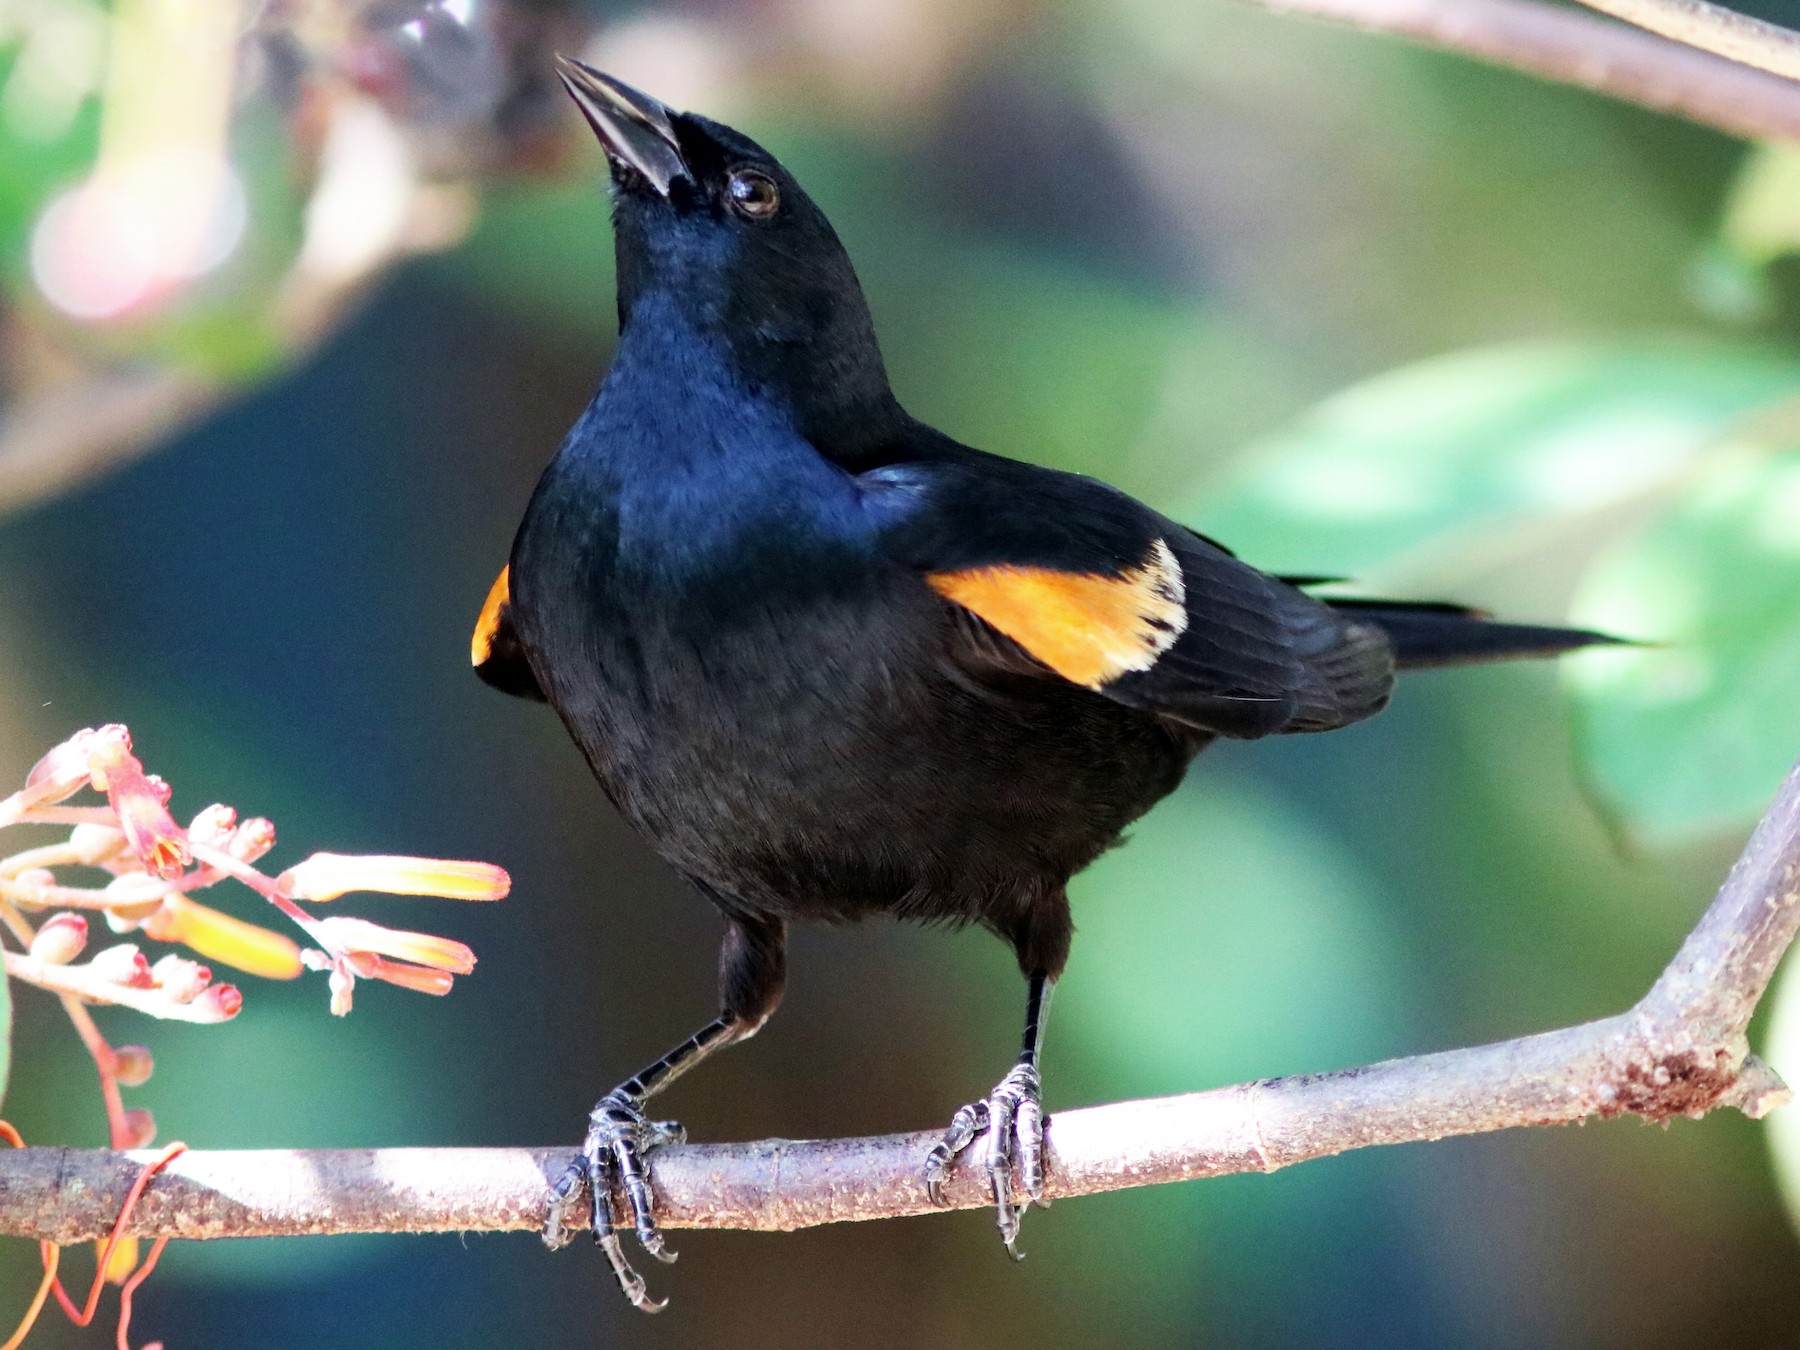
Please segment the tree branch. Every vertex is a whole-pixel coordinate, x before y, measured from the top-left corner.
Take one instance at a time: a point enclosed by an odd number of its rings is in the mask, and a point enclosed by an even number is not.
[[[1670,39],[1533,0],[1251,0],[1262,8],[1334,21],[1452,51],[1553,82],[1572,85],[1747,139],[1800,140],[1800,85],[1782,76],[1800,74],[1799,35],[1692,0],[1582,0],[1666,34]],[[1681,30],[1648,22],[1649,11],[1680,10],[1690,18]],[[1720,19],[1707,24],[1692,18],[1701,9],[1742,21],[1730,26],[1736,41],[1727,43]]]
[[[1800,767],[1785,783],[1704,916],[1642,1002],[1619,1017],[1496,1044],[1395,1060],[1360,1069],[1259,1081],[1190,1095],[1058,1112],[1050,1123],[1048,1195],[1055,1198],[1280,1167],[1353,1149],[1632,1113],[1657,1121],[1728,1105],[1759,1118],[1791,1095],[1772,1069],[1747,1052],[1746,1027],[1800,921]],[[547,1185],[568,1160],[568,1148],[186,1152],[154,1178],[128,1229],[137,1235],[200,1238],[350,1233],[536,1229],[544,1220]],[[936,1132],[858,1139],[671,1146],[651,1155],[652,1182],[665,1226],[773,1230],[930,1212],[920,1166]],[[75,1243],[108,1231],[134,1178],[152,1154],[34,1148],[0,1155],[0,1234]],[[989,1204],[979,1168],[963,1166],[946,1189],[952,1208]]]
[[[1582,4],[1673,40],[1791,80],[1800,80],[1800,33],[1704,0],[1579,0]]]

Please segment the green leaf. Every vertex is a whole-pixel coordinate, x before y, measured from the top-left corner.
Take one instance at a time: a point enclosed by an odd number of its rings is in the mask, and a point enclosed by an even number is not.
[[[1800,148],[1787,144],[1769,143],[1751,147],[1733,184],[1720,227],[1720,241],[1733,255],[1754,266],[1763,266],[1800,246]]]
[[[1182,516],[1269,569],[1357,576],[1406,569],[1408,555],[1429,553],[1438,563],[1459,545],[1474,546],[1507,529],[1558,518],[1580,520],[1679,480],[1745,414],[1800,391],[1800,367],[1778,354],[1735,346],[1670,342],[1640,346],[1540,344],[1485,349],[1438,359],[1378,377],[1327,400],[1290,432],[1258,446],[1240,461],[1231,481],[1198,492]]]
[[[1292,432],[1257,448],[1225,490],[1196,502],[1186,517],[1266,568],[1359,577],[1374,590],[1493,603],[1532,618],[1553,618],[1578,596],[1578,621],[1607,631],[1670,644],[1663,650],[1585,654],[1567,663],[1578,696],[1579,742],[1591,781],[1628,830],[1650,843],[1671,844],[1738,827],[1755,816],[1800,747],[1800,455],[1793,400],[1800,395],[1800,366],[1776,354],[1732,345],[1669,342],[1631,346],[1547,344],[1466,353],[1386,375],[1332,398]]]
[[[1590,653],[1569,668],[1579,699],[1578,739],[1591,776],[1634,833],[1654,843],[1675,844],[1734,830],[1755,819],[1800,751],[1800,450],[1769,453],[1746,446],[1706,475],[1673,510],[1644,533],[1604,556],[1583,581],[1576,616],[1585,623],[1667,644],[1647,652]]]
[[[1721,321],[1743,324],[1765,322],[1774,316],[1775,299],[1766,274],[1770,264],[1800,247],[1800,147],[1772,142],[1751,147],[1744,158],[1727,196],[1716,237],[1695,256],[1687,278],[1689,293],[1704,312]]]

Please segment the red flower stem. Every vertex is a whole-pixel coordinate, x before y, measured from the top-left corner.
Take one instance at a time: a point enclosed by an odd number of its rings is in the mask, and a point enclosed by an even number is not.
[[[147,1257],[139,1267],[126,1281],[121,1289],[119,1319],[117,1330],[116,1350],[130,1350],[128,1334],[132,1313],[132,1304],[135,1291],[152,1273],[170,1239],[165,1236],[155,1241]]]
[[[115,1069],[116,1060],[112,1050],[86,1007],[72,995],[62,994],[59,998],[77,1033],[94,1061],[107,1117],[111,1147],[122,1150],[130,1147],[131,1138]]]
[[[115,1250],[122,1238],[126,1224],[153,1176],[188,1147],[183,1142],[175,1141],[166,1146],[158,1156],[144,1167],[128,1192],[119,1214],[100,1254],[95,1277],[83,1306],[78,1310],[59,1281],[53,1283],[53,1291],[64,1313],[76,1326],[85,1327],[91,1323],[105,1282],[105,1277]]]
[[[207,845],[192,843],[191,848],[196,860],[233,877],[250,887],[284,914],[324,948],[336,955],[335,948],[319,934],[319,922],[282,892],[275,881],[248,864],[242,862],[223,851]]]
[[[32,1330],[49,1296],[56,1277],[61,1249],[52,1243],[40,1240],[40,1254],[44,1269],[44,1274],[29,1306],[20,1323],[10,1337],[0,1346],[0,1350],[17,1350]],[[0,1119],[0,1135],[12,1148],[25,1147],[21,1134],[8,1122]]]
[[[0,1350],[18,1350],[35,1325],[56,1281],[56,1275],[60,1260],[61,1249],[51,1242],[40,1241],[40,1252],[44,1273],[32,1301],[20,1323],[12,1335],[0,1346]]]

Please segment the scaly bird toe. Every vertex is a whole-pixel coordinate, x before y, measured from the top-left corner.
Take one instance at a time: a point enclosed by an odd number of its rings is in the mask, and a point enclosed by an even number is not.
[[[643,1159],[654,1148],[685,1141],[685,1133],[677,1123],[648,1121],[633,1097],[616,1089],[598,1102],[589,1117],[589,1129],[581,1152],[552,1186],[543,1240],[553,1249],[566,1244],[571,1232],[567,1217],[585,1188],[591,1199],[590,1227],[595,1242],[604,1252],[623,1293],[635,1307],[654,1314],[668,1302],[651,1298],[644,1280],[627,1259],[613,1217],[613,1196],[622,1191],[639,1244],[655,1259],[672,1264],[677,1254],[668,1249],[655,1221],[654,1202]]]
[[[995,1207],[996,1223],[1009,1255],[1022,1260],[1016,1245],[1023,1215],[1032,1203],[1046,1205],[1043,1195],[1046,1117],[1041,1107],[1041,1081],[1036,1067],[1029,1063],[1019,1063],[985,1100],[959,1108],[943,1138],[928,1153],[924,1168],[927,1193],[936,1205],[946,1204],[942,1188],[956,1159],[967,1151],[977,1138],[986,1138],[982,1156]]]

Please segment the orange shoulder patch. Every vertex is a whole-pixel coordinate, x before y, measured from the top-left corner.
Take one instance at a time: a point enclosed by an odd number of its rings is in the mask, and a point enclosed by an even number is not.
[[[471,664],[479,668],[489,660],[510,598],[509,578],[510,568],[504,567],[490,589],[477,620],[471,642]]]
[[[1142,564],[1117,576],[1004,565],[928,574],[927,581],[939,594],[971,611],[1067,680],[1096,690],[1127,672],[1147,670],[1180,636],[1186,626],[1185,589],[1180,566],[1165,542],[1158,538]]]

